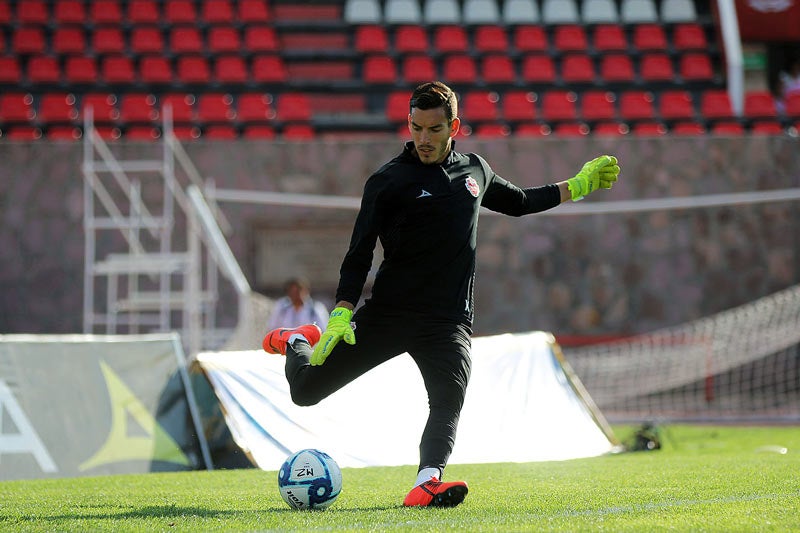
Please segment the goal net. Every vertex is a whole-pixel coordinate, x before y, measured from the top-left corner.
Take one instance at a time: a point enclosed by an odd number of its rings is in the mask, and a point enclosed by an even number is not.
[[[796,420],[800,415],[800,284],[753,302],[700,320],[619,341],[568,350],[566,356],[602,412],[612,420],[627,420],[650,418],[689,420],[723,419]]]

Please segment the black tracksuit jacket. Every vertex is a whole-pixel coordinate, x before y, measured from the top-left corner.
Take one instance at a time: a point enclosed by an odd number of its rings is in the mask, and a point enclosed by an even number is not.
[[[481,206],[511,216],[520,216],[553,208],[560,204],[560,192],[556,184],[521,189],[496,174],[481,156],[471,153],[463,154],[455,151],[455,146],[441,164],[424,164],[416,157],[413,142],[408,141],[402,153],[381,167],[367,180],[348,250],[342,264],[336,298],[357,305],[372,263],[376,239],[380,239],[384,252],[384,258],[376,275],[371,296],[365,303],[365,308],[397,315],[409,315],[447,320],[471,326],[473,317],[473,289],[475,273],[478,218]]]

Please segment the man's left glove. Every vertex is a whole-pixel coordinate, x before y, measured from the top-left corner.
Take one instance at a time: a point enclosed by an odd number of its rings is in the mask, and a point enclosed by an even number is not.
[[[599,188],[610,189],[615,181],[616,181],[620,171],[616,157],[607,155],[603,155],[585,163],[576,176],[567,180],[569,190],[573,201],[581,200],[583,197]]]
[[[355,334],[351,325],[352,311],[344,307],[336,307],[331,313],[325,332],[321,336],[320,341],[316,344],[310,360],[311,366],[317,366],[322,365],[338,342],[343,339],[348,344],[353,345],[356,343]]]

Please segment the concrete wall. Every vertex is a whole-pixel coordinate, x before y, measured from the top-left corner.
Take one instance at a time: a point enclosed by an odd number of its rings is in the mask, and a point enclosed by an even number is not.
[[[660,212],[580,216],[481,217],[475,334],[542,329],[561,335],[622,335],[648,331],[693,320],[744,303],[800,282],[800,212],[797,201]],[[0,142],[0,332],[78,333],[81,329],[83,249],[83,188],[81,143],[16,143]],[[523,187],[543,184],[571,177],[586,159],[605,152],[617,155],[623,170],[619,184],[611,191],[599,191],[585,202],[642,199],[800,187],[800,139],[785,137],[748,137],[725,139],[690,137],[642,139],[515,139],[496,141],[459,140],[458,150],[482,153],[498,173]],[[184,145],[198,168],[221,188],[359,196],[366,177],[384,161],[400,151],[402,139],[368,141],[293,143],[266,142],[195,142]],[[313,279],[315,296],[331,304],[340,260],[345,251],[355,212],[226,203],[221,206],[235,228],[228,241],[250,281],[255,284],[259,236],[277,228],[334,228],[339,256],[309,257],[307,262],[330,269]],[[158,157],[159,145],[115,143],[117,157]],[[231,294],[226,292],[224,316],[235,322],[236,306]],[[108,235],[98,243],[101,250],[113,251],[120,238]],[[276,284],[262,283],[262,289],[276,295]],[[175,241],[181,243],[183,232],[178,226]]]

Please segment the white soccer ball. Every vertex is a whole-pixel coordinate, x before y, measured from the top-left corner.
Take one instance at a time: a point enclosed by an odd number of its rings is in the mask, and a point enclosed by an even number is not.
[[[281,467],[278,474],[278,485],[281,496],[291,508],[300,510],[313,509],[324,509],[331,505],[339,496],[342,486],[342,480],[341,471],[338,465],[327,453],[314,449],[305,449],[295,453],[288,457]]]

